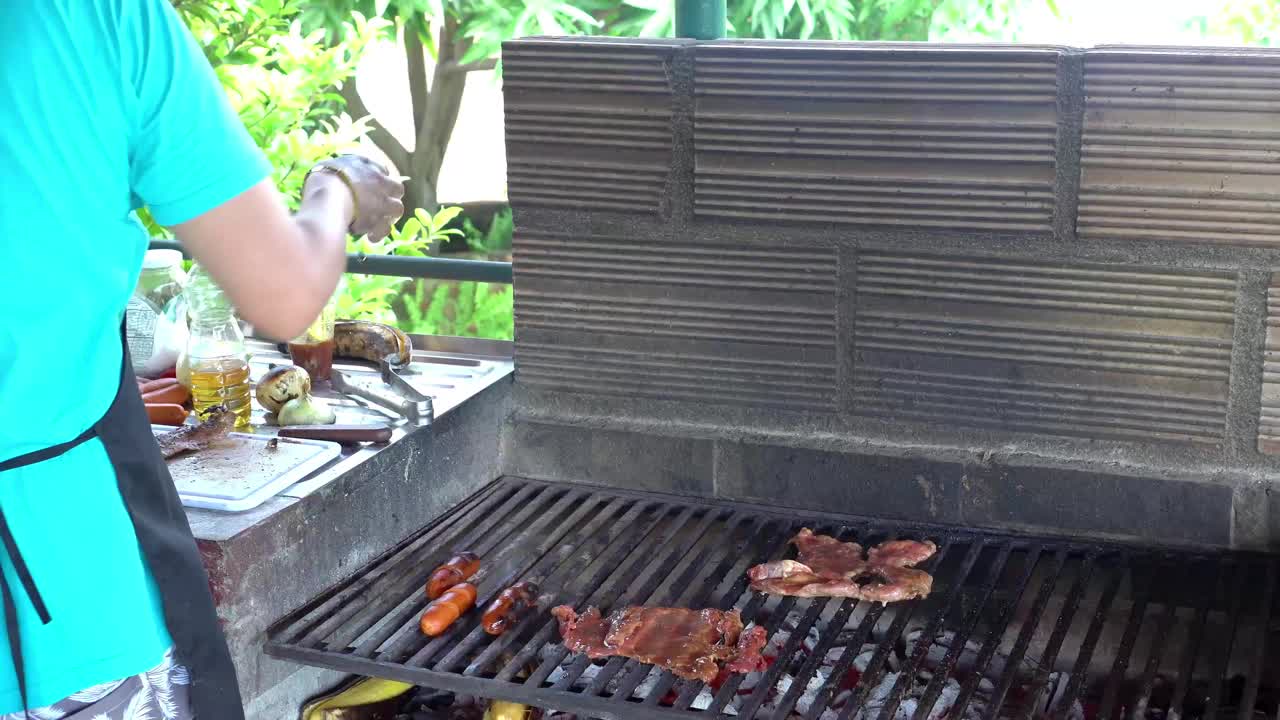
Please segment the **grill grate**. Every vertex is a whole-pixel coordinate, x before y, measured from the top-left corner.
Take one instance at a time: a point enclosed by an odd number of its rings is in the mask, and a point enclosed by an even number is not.
[[[322,667],[604,718],[803,718],[807,720],[907,720],[1029,718],[1128,720],[1277,716],[1280,701],[1264,670],[1273,666],[1267,643],[1275,613],[1276,558],[1242,553],[1202,553],[982,532],[503,477],[485,488],[353,576],[278,623],[269,631],[270,654]],[[632,604],[733,608],[770,631],[772,665],[761,674],[733,675],[709,688],[621,657],[595,663],[566,653],[550,614],[534,613],[498,639],[485,635],[470,614],[439,638],[427,639],[417,630],[426,576],[440,563],[463,549],[485,558],[479,581],[480,606],[518,579],[534,580],[554,604],[608,608]],[[786,556],[790,536],[803,526],[867,545],[898,537],[931,538],[940,550],[923,568],[935,574],[934,592],[928,599],[885,607],[851,600],[776,598],[749,591],[745,571],[758,562]]]

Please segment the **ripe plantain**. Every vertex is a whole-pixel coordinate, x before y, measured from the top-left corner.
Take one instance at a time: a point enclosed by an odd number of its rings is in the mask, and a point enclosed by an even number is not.
[[[335,357],[365,360],[377,363],[385,359],[394,367],[405,367],[411,362],[412,344],[407,334],[396,328],[383,324],[365,321],[340,321],[335,324]]]

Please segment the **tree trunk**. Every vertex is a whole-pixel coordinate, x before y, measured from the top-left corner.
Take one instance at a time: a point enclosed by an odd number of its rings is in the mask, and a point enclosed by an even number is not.
[[[430,178],[414,173],[402,172],[409,175],[409,179],[405,181],[405,191],[403,202],[406,209],[406,217],[411,216],[414,208],[422,208],[433,213],[438,206],[436,183],[438,176],[438,171],[436,177]]]
[[[414,28],[404,27],[403,43],[406,54],[415,136],[413,151],[409,151],[386,130],[384,126],[371,116],[356,92],[354,78],[344,86],[342,93],[353,116],[369,117],[371,130],[369,137],[390,158],[402,175],[406,175],[404,203],[407,217],[418,207],[433,213],[438,209],[438,185],[441,168],[458,116],[469,71],[493,69],[495,62],[491,60],[463,65],[459,62],[470,47],[470,41],[460,36],[456,19],[448,16],[441,24],[436,45],[438,50],[434,70],[428,79],[422,41]]]

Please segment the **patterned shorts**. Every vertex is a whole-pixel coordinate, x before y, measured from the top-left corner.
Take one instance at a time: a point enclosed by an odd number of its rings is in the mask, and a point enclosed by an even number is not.
[[[193,716],[189,700],[190,677],[186,668],[176,662],[171,649],[160,665],[146,672],[123,680],[102,684],[76,693],[53,705],[31,710],[25,716],[22,712],[0,715],[0,720],[74,720],[192,720]]]

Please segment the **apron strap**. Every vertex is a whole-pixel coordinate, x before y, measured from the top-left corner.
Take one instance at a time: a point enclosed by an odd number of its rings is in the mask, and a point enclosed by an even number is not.
[[[8,639],[11,660],[17,677],[17,683],[25,717],[30,717],[25,670],[17,611],[13,590],[5,574],[0,571],[0,601],[3,605],[3,619]],[[31,602],[42,624],[51,623],[51,616],[12,533],[2,508],[0,508],[0,543],[12,563],[22,588]],[[58,457],[96,436],[96,427],[91,427],[72,440],[0,462],[0,472],[34,464]]]

